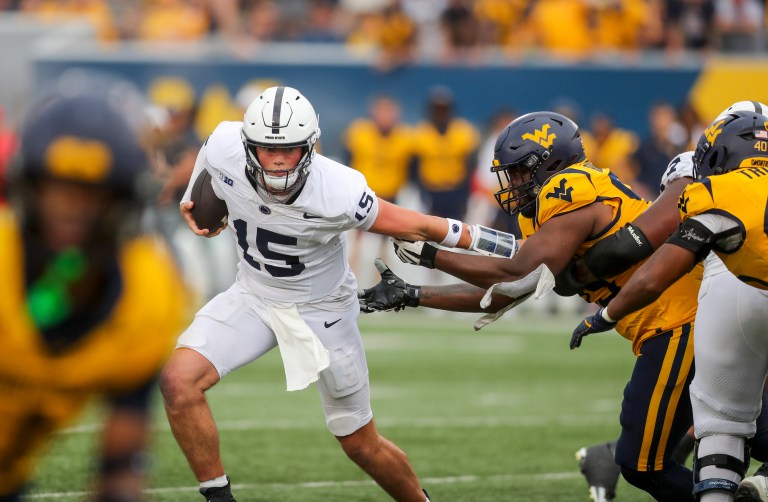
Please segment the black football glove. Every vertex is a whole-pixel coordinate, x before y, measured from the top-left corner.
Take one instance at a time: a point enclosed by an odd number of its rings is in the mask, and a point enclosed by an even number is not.
[[[585,318],[573,332],[570,342],[570,349],[578,348],[581,344],[582,338],[592,333],[604,332],[612,329],[616,326],[617,322],[610,322],[604,319],[602,315],[603,311],[606,308],[603,307],[596,313]]]
[[[399,311],[407,306],[414,307],[419,306],[421,287],[408,284],[390,270],[381,258],[375,259],[375,265],[381,276],[381,281],[373,287],[358,293],[361,312],[367,313],[392,310]]]
[[[393,238],[393,242],[395,253],[400,260],[404,263],[418,265],[431,269],[435,269],[435,257],[438,250],[434,245],[421,241],[410,241]]]

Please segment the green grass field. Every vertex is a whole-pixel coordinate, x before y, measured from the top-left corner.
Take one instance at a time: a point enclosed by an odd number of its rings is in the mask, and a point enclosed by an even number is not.
[[[629,343],[614,333],[589,337],[578,351],[568,350],[569,334],[579,319],[573,316],[555,317],[535,313],[507,317],[477,333],[472,331],[472,316],[432,316],[412,311],[360,316],[370,370],[374,412],[380,432],[403,447],[434,501],[587,501],[586,484],[579,473],[573,452],[582,446],[615,438],[619,431],[618,418],[622,391],[634,363]],[[275,350],[260,361],[233,374],[208,394],[220,428],[224,461],[239,501],[385,501],[389,498],[343,455],[334,438],[327,432],[315,388],[288,394],[279,356]],[[94,408],[74,427],[62,434],[42,462],[32,500],[83,500],[89,471],[90,451],[96,439],[98,410]],[[154,501],[202,500],[196,492],[196,482],[170,432],[158,400],[150,497]],[[617,498],[622,501],[648,501],[648,497],[621,480]]]

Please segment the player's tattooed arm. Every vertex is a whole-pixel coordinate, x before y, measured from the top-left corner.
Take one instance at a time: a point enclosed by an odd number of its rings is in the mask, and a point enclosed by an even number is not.
[[[495,312],[514,301],[514,299],[503,295],[494,294],[490,305],[484,309],[480,307],[480,302],[486,291],[470,284],[453,284],[455,285],[437,286],[421,286],[421,293],[420,306],[444,310],[463,312]]]
[[[381,281],[372,287],[359,291],[358,296],[362,313],[367,313],[393,310],[398,311],[406,307],[412,307],[421,306],[438,309],[463,312],[495,312],[514,301],[515,300],[503,295],[493,295],[491,304],[484,309],[479,306],[485,291],[469,284],[460,284],[444,286],[422,286],[409,284],[391,271],[381,259],[376,259],[375,264],[381,276]]]

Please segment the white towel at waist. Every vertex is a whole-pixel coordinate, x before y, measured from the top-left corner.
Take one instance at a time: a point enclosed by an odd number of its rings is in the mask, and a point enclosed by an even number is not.
[[[295,305],[287,308],[267,307],[269,313],[271,325],[276,337],[283,362],[286,378],[287,390],[291,391],[304,389],[319,378],[318,374],[329,366],[330,362],[329,352],[322,344],[318,337],[301,317]]]
[[[474,327],[476,331],[493,322],[498,319],[509,310],[525,301],[531,296],[535,299],[540,299],[553,289],[555,284],[555,277],[545,264],[542,263],[539,267],[527,275],[515,281],[495,284],[488,288],[480,303],[481,308],[486,308],[491,304],[493,293],[498,293],[515,298],[515,301],[496,312],[487,314],[482,317],[475,322]]]

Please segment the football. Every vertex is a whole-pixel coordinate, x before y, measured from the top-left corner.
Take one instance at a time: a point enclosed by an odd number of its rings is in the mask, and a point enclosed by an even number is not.
[[[194,203],[191,213],[199,229],[207,229],[212,233],[226,222],[228,211],[225,201],[218,198],[213,189],[210,175],[207,170],[203,170],[198,176],[194,183],[191,195],[191,199]]]

